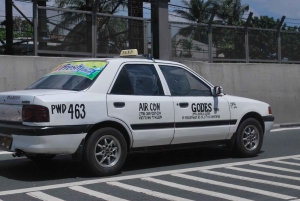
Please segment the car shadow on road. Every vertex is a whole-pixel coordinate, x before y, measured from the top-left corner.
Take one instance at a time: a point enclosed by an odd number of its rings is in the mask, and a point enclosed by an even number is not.
[[[137,170],[142,169],[162,167],[173,166],[178,165],[198,163],[215,160],[229,158],[234,157],[229,150],[218,148],[195,148],[191,149],[177,150],[160,152],[152,153],[142,153],[132,154],[128,156],[125,164],[123,168],[123,171]]]
[[[10,179],[22,181],[44,181],[61,179],[81,177],[89,177],[89,174],[85,170],[81,162],[73,161],[71,156],[58,156],[50,161],[42,163],[37,163],[30,160],[24,157],[16,159],[9,159],[0,161],[0,177],[4,177]]]
[[[231,151],[218,148],[196,148],[198,149],[193,149],[169,151],[152,153],[139,153],[129,154],[122,170],[117,176],[132,174],[131,171],[155,171],[151,168],[159,168],[159,171],[167,170],[173,166],[182,165],[186,167],[191,165],[192,167],[199,166],[204,162],[212,161],[216,162],[221,159],[230,159],[234,158],[239,159]],[[26,158],[12,159],[4,160],[0,161],[0,177],[21,181],[44,181],[64,179],[75,178],[95,178],[94,176],[89,174],[81,162],[72,160],[71,156],[66,155],[64,156],[58,156],[46,163],[35,163]]]

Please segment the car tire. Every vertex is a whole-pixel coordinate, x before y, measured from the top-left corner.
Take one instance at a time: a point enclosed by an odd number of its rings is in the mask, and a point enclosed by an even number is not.
[[[248,118],[241,123],[237,130],[236,143],[235,150],[240,156],[245,157],[251,157],[255,156],[259,153],[262,146],[263,140],[263,130],[260,124],[256,119],[252,118]]]
[[[45,162],[49,161],[55,157],[57,155],[53,154],[33,154],[31,155],[26,155],[27,158],[35,162]]]
[[[84,146],[83,157],[83,163],[92,174],[98,176],[107,176],[115,174],[120,171],[126,159],[127,155],[127,146],[126,141],[124,137],[121,132],[113,128],[108,127],[106,128],[102,128],[97,130],[93,132],[86,142]]]

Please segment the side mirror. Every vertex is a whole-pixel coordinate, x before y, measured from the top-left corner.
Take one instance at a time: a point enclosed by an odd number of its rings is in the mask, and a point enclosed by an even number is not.
[[[214,94],[215,96],[219,96],[219,95],[223,94],[223,87],[221,86],[215,86],[214,89]]]

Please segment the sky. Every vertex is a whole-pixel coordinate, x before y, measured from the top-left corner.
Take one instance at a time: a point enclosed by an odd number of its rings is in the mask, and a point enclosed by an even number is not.
[[[250,7],[250,11],[254,13],[254,16],[258,16],[267,15],[276,19],[281,19],[282,15],[286,16],[286,20],[285,21],[288,25],[292,25],[291,23],[298,23],[293,25],[300,26],[300,0],[242,0],[242,4],[248,4]],[[290,20],[292,19],[296,19],[298,20]]]
[[[250,7],[250,11],[254,13],[254,17],[255,16],[267,15],[276,19],[281,18],[284,14],[287,18],[298,19],[298,20],[294,20],[286,19],[286,23],[298,23],[289,25],[295,25],[300,26],[300,4],[300,0],[242,0],[242,4],[248,4]],[[25,13],[26,16],[32,17],[32,3],[22,3],[19,1],[14,1],[16,6]],[[0,0],[0,22],[3,20],[3,16],[5,15],[5,0]],[[185,21],[184,19],[176,17],[177,16],[170,15],[169,18],[172,21]],[[177,5],[182,5],[181,0],[171,0],[170,3]],[[149,10],[144,9],[144,13],[149,16]],[[15,9],[14,11],[14,15],[19,15]],[[145,2],[144,6],[149,8],[149,3],[148,6]],[[170,7],[170,14],[176,14],[172,13],[172,9]],[[53,1],[55,0],[50,0],[50,5]]]

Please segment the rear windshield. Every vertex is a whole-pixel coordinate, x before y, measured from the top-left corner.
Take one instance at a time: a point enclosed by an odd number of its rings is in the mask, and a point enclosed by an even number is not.
[[[107,65],[106,61],[78,61],[74,62],[63,63],[54,69],[54,70],[29,87],[27,89],[52,89],[71,90],[78,91],[86,89],[91,86],[91,85]]]

